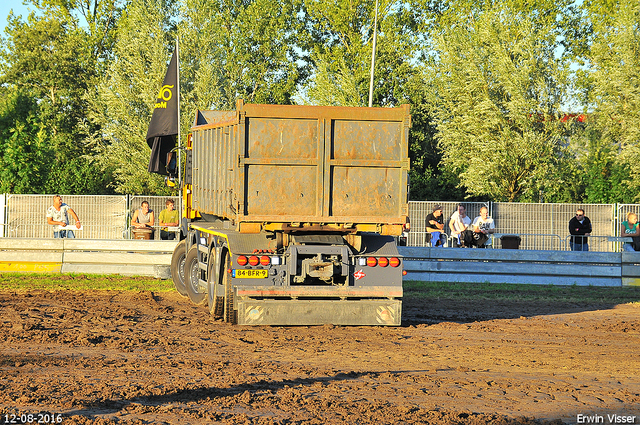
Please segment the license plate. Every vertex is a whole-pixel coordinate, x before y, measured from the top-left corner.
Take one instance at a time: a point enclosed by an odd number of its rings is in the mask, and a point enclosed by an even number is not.
[[[268,277],[268,270],[264,269],[257,270],[243,269],[233,270],[233,277],[238,278],[255,278],[260,279]]]

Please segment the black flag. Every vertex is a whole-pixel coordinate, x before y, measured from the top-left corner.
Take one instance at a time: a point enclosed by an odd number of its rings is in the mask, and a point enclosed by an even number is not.
[[[176,137],[178,134],[178,115],[179,111],[178,96],[178,66],[177,47],[170,61],[161,89],[158,94],[151,120],[149,126],[146,138],[149,146],[152,150],[148,168],[149,172],[165,175],[169,174],[167,171],[167,155],[176,145]],[[171,161],[172,168],[174,168],[176,152],[173,151]]]

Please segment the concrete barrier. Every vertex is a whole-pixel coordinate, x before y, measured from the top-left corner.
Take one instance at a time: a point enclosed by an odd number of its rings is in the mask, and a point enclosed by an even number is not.
[[[113,240],[64,239],[0,238],[0,272],[48,272],[135,275],[152,276],[162,278],[170,278],[171,257],[177,241]]]
[[[411,280],[455,282],[467,282],[514,283],[593,286],[640,286],[640,252],[609,253],[605,252],[579,252],[503,249],[465,249],[414,247],[399,247],[399,252],[404,258],[404,269],[407,273],[404,279]]]

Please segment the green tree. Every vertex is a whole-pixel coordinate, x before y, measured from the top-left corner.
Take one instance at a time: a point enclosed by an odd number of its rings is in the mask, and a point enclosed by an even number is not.
[[[566,92],[567,75],[566,64],[556,57],[557,39],[561,33],[555,21],[558,10],[551,2],[541,1],[533,5],[523,2],[505,0],[494,2],[491,7],[466,13],[456,12],[455,25],[436,26],[433,35],[438,68],[432,72],[435,92],[430,103],[445,166],[459,177],[460,183],[471,196],[485,196],[502,201],[536,201],[541,190],[549,192],[564,182],[555,174],[564,158],[560,108]],[[452,22],[450,15],[444,22]]]
[[[12,91],[5,88],[0,99],[0,192],[17,193],[37,193],[43,190],[49,171],[49,165],[54,157],[54,153],[47,133],[42,122],[38,118],[38,106],[34,99],[21,93],[17,90]]]
[[[194,110],[207,108],[227,110],[234,109],[237,98],[243,98],[246,103],[261,103],[290,104],[298,84],[307,76],[306,64],[302,57],[302,52],[298,46],[305,43],[304,38],[299,38],[304,21],[299,0],[253,0],[242,2],[227,0],[185,0],[181,7],[181,18],[179,28],[182,55],[183,109],[189,111],[190,122]]]
[[[588,56],[590,63],[588,100],[593,109],[592,118],[593,131],[600,134],[601,144],[605,146],[607,152],[613,152],[616,158],[616,166],[621,170],[628,171],[629,175],[621,181],[621,187],[616,192],[628,194],[627,187],[634,195],[629,198],[616,200],[620,202],[640,201],[640,8],[638,2],[594,1],[587,4],[588,13],[587,22],[593,29],[593,40]]]
[[[14,120],[14,138],[18,134],[29,135],[42,142],[38,145],[44,152],[27,161],[32,167],[40,169],[38,182],[32,181],[30,189],[21,183],[12,187],[30,192],[41,191],[68,193],[107,193],[106,184],[111,177],[95,167],[90,147],[83,143],[88,134],[98,130],[91,127],[86,118],[88,89],[92,86],[109,56],[118,9],[113,1],[84,2],[59,0],[27,1],[35,7],[38,13],[32,13],[25,19],[10,14],[2,45],[0,68],[0,82],[8,93],[19,93],[15,100],[26,105],[36,105],[34,113],[15,117],[7,116],[7,122]],[[5,109],[6,112],[30,109],[18,107]],[[0,143],[10,141],[5,132]]]
[[[145,139],[156,95],[166,72],[168,62],[175,46],[175,18],[177,11],[175,4],[161,0],[133,0],[122,14],[116,33],[116,42],[113,49],[113,59],[91,98],[90,120],[99,131],[90,135],[86,141],[94,150],[96,159],[102,170],[111,170],[115,179],[111,184],[115,192],[137,194],[165,194],[166,190],[161,177],[147,172],[150,150]]]
[[[95,73],[95,59],[87,51],[82,32],[75,27],[73,22],[61,18],[51,11],[45,10],[43,15],[30,14],[26,21],[10,15],[2,50],[0,66],[0,81],[7,93],[20,93],[14,98],[16,102],[25,102],[29,111],[34,104],[37,110],[14,120],[13,136],[4,135],[4,143],[11,143],[6,137],[13,137],[12,144],[31,136],[32,142],[29,149],[11,151],[16,155],[25,154],[24,163],[41,171],[31,174],[38,177],[39,181],[30,179],[30,188],[22,182],[4,181],[15,190],[30,193],[46,190],[65,193],[104,193],[105,175],[94,169],[88,156],[90,152],[82,143],[84,136],[82,129],[87,104],[84,97]],[[43,149],[42,154],[26,154],[33,149]],[[26,109],[18,107],[6,109],[6,112]],[[76,174],[81,170],[82,178],[72,178]],[[20,179],[19,174],[14,174],[14,179]],[[12,157],[13,163],[20,158]]]
[[[324,0],[308,0],[305,4],[309,22],[307,26],[311,43],[308,52],[313,69],[312,77],[301,95],[309,103],[325,105],[356,106],[368,106],[368,101],[375,15],[375,2],[359,0],[355,1],[340,0],[336,2]],[[416,13],[409,4],[380,0],[377,21],[378,26],[374,80],[373,104],[377,106],[395,106],[409,101],[407,84],[416,73],[416,67],[414,62],[417,58],[418,40]]]

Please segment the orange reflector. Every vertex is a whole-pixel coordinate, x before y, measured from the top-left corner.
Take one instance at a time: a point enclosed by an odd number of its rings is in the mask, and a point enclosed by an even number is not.
[[[252,266],[254,266],[258,265],[260,261],[258,257],[256,256],[250,256],[249,259],[249,264]]]
[[[377,264],[377,259],[373,257],[368,257],[367,260],[367,266],[371,267],[375,267]]]
[[[271,261],[270,257],[266,256],[261,256],[260,259],[260,264],[264,266],[268,266],[269,265]]]
[[[392,257],[389,261],[389,265],[392,267],[398,267],[400,264],[400,260],[398,258],[394,257]]]
[[[407,271],[405,270],[403,270],[402,273],[403,276],[406,276],[407,275]]]
[[[381,267],[386,267],[389,265],[389,261],[386,257],[382,257],[378,259],[378,265]]]
[[[246,256],[242,255],[238,257],[236,261],[237,261],[237,264],[241,266],[245,266],[248,262],[248,260]]]

